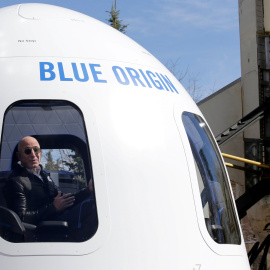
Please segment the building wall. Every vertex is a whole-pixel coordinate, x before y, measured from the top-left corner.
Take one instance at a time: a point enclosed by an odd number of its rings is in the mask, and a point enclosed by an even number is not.
[[[243,115],[246,115],[253,110],[259,106],[259,84],[258,65],[258,61],[261,58],[257,51],[258,47],[258,38],[257,33],[261,30],[261,19],[258,19],[257,12],[261,13],[262,5],[262,1],[255,0],[239,0],[239,23],[240,33],[241,55],[241,67],[242,89],[242,93]],[[244,132],[245,138],[260,139],[260,130],[259,123],[255,123],[252,129],[248,129]]]

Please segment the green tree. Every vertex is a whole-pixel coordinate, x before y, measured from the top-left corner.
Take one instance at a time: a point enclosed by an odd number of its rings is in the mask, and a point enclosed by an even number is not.
[[[115,5],[112,4],[111,11],[105,11],[108,12],[110,14],[110,18],[108,19],[107,20],[113,28],[114,28],[118,30],[123,33],[126,33],[126,29],[128,25],[126,25],[122,24],[122,20],[119,19],[119,17],[120,11],[116,9],[116,3],[117,1],[115,0]]]
[[[57,159],[56,162],[54,162],[52,153],[52,149],[47,152],[46,152],[45,156],[46,162],[44,169],[47,170],[60,170],[60,159]]]
[[[68,167],[68,169],[69,171],[74,173],[75,175],[75,179],[77,179],[78,180],[80,184],[80,188],[82,188],[86,186],[86,182],[84,172],[84,166],[83,161],[80,155],[79,155],[75,152],[72,153],[67,155],[68,157],[68,161],[63,161],[63,164]]]

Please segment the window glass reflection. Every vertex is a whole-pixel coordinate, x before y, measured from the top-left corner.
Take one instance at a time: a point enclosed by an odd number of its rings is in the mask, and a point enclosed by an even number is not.
[[[192,151],[194,159],[197,175],[198,183],[200,191],[203,211],[207,229],[211,237],[219,244],[240,244],[241,239],[236,219],[231,196],[223,165],[212,136],[206,124],[200,116],[185,112],[182,116],[183,123],[187,134]]]
[[[6,111],[3,127],[3,134],[1,144],[0,173],[0,236],[9,242],[81,242],[89,240],[96,232],[98,224],[93,178],[89,147],[82,113],[76,106],[68,102],[60,101],[25,101],[14,104]]]

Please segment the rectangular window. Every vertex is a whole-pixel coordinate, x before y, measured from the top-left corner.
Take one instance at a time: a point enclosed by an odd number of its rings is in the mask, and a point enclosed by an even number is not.
[[[0,197],[0,236],[9,242],[81,242],[89,240],[97,230],[98,222],[89,146],[82,113],[73,103],[61,101],[23,101],[16,103],[9,107],[5,114],[2,134],[0,168],[0,186],[1,190]],[[29,165],[38,160],[39,166]],[[41,153],[37,149],[35,143],[41,148]],[[19,144],[22,138],[26,138],[23,142]]]
[[[241,240],[239,228],[237,223],[236,216],[232,202],[232,198],[227,177],[219,154],[210,131],[206,124],[200,116],[191,113],[185,112],[182,115],[183,123],[187,134],[194,159],[197,174],[197,178],[201,196],[202,209],[204,214],[205,222],[208,232],[214,241],[220,244],[240,244]]]

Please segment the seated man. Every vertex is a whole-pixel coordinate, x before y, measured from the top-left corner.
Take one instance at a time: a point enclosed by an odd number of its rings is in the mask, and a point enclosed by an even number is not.
[[[18,144],[18,149],[17,156],[19,161],[10,176],[6,184],[5,191],[7,206],[12,210],[17,213],[21,220],[26,223],[37,224],[42,221],[51,220],[66,220],[67,214],[70,211],[64,211],[69,209],[90,197],[93,190],[92,182],[85,188],[73,195],[70,193],[66,194],[62,194],[58,187],[54,183],[46,172],[42,168],[40,164],[41,154],[40,145],[36,139],[28,136],[23,138]]]

